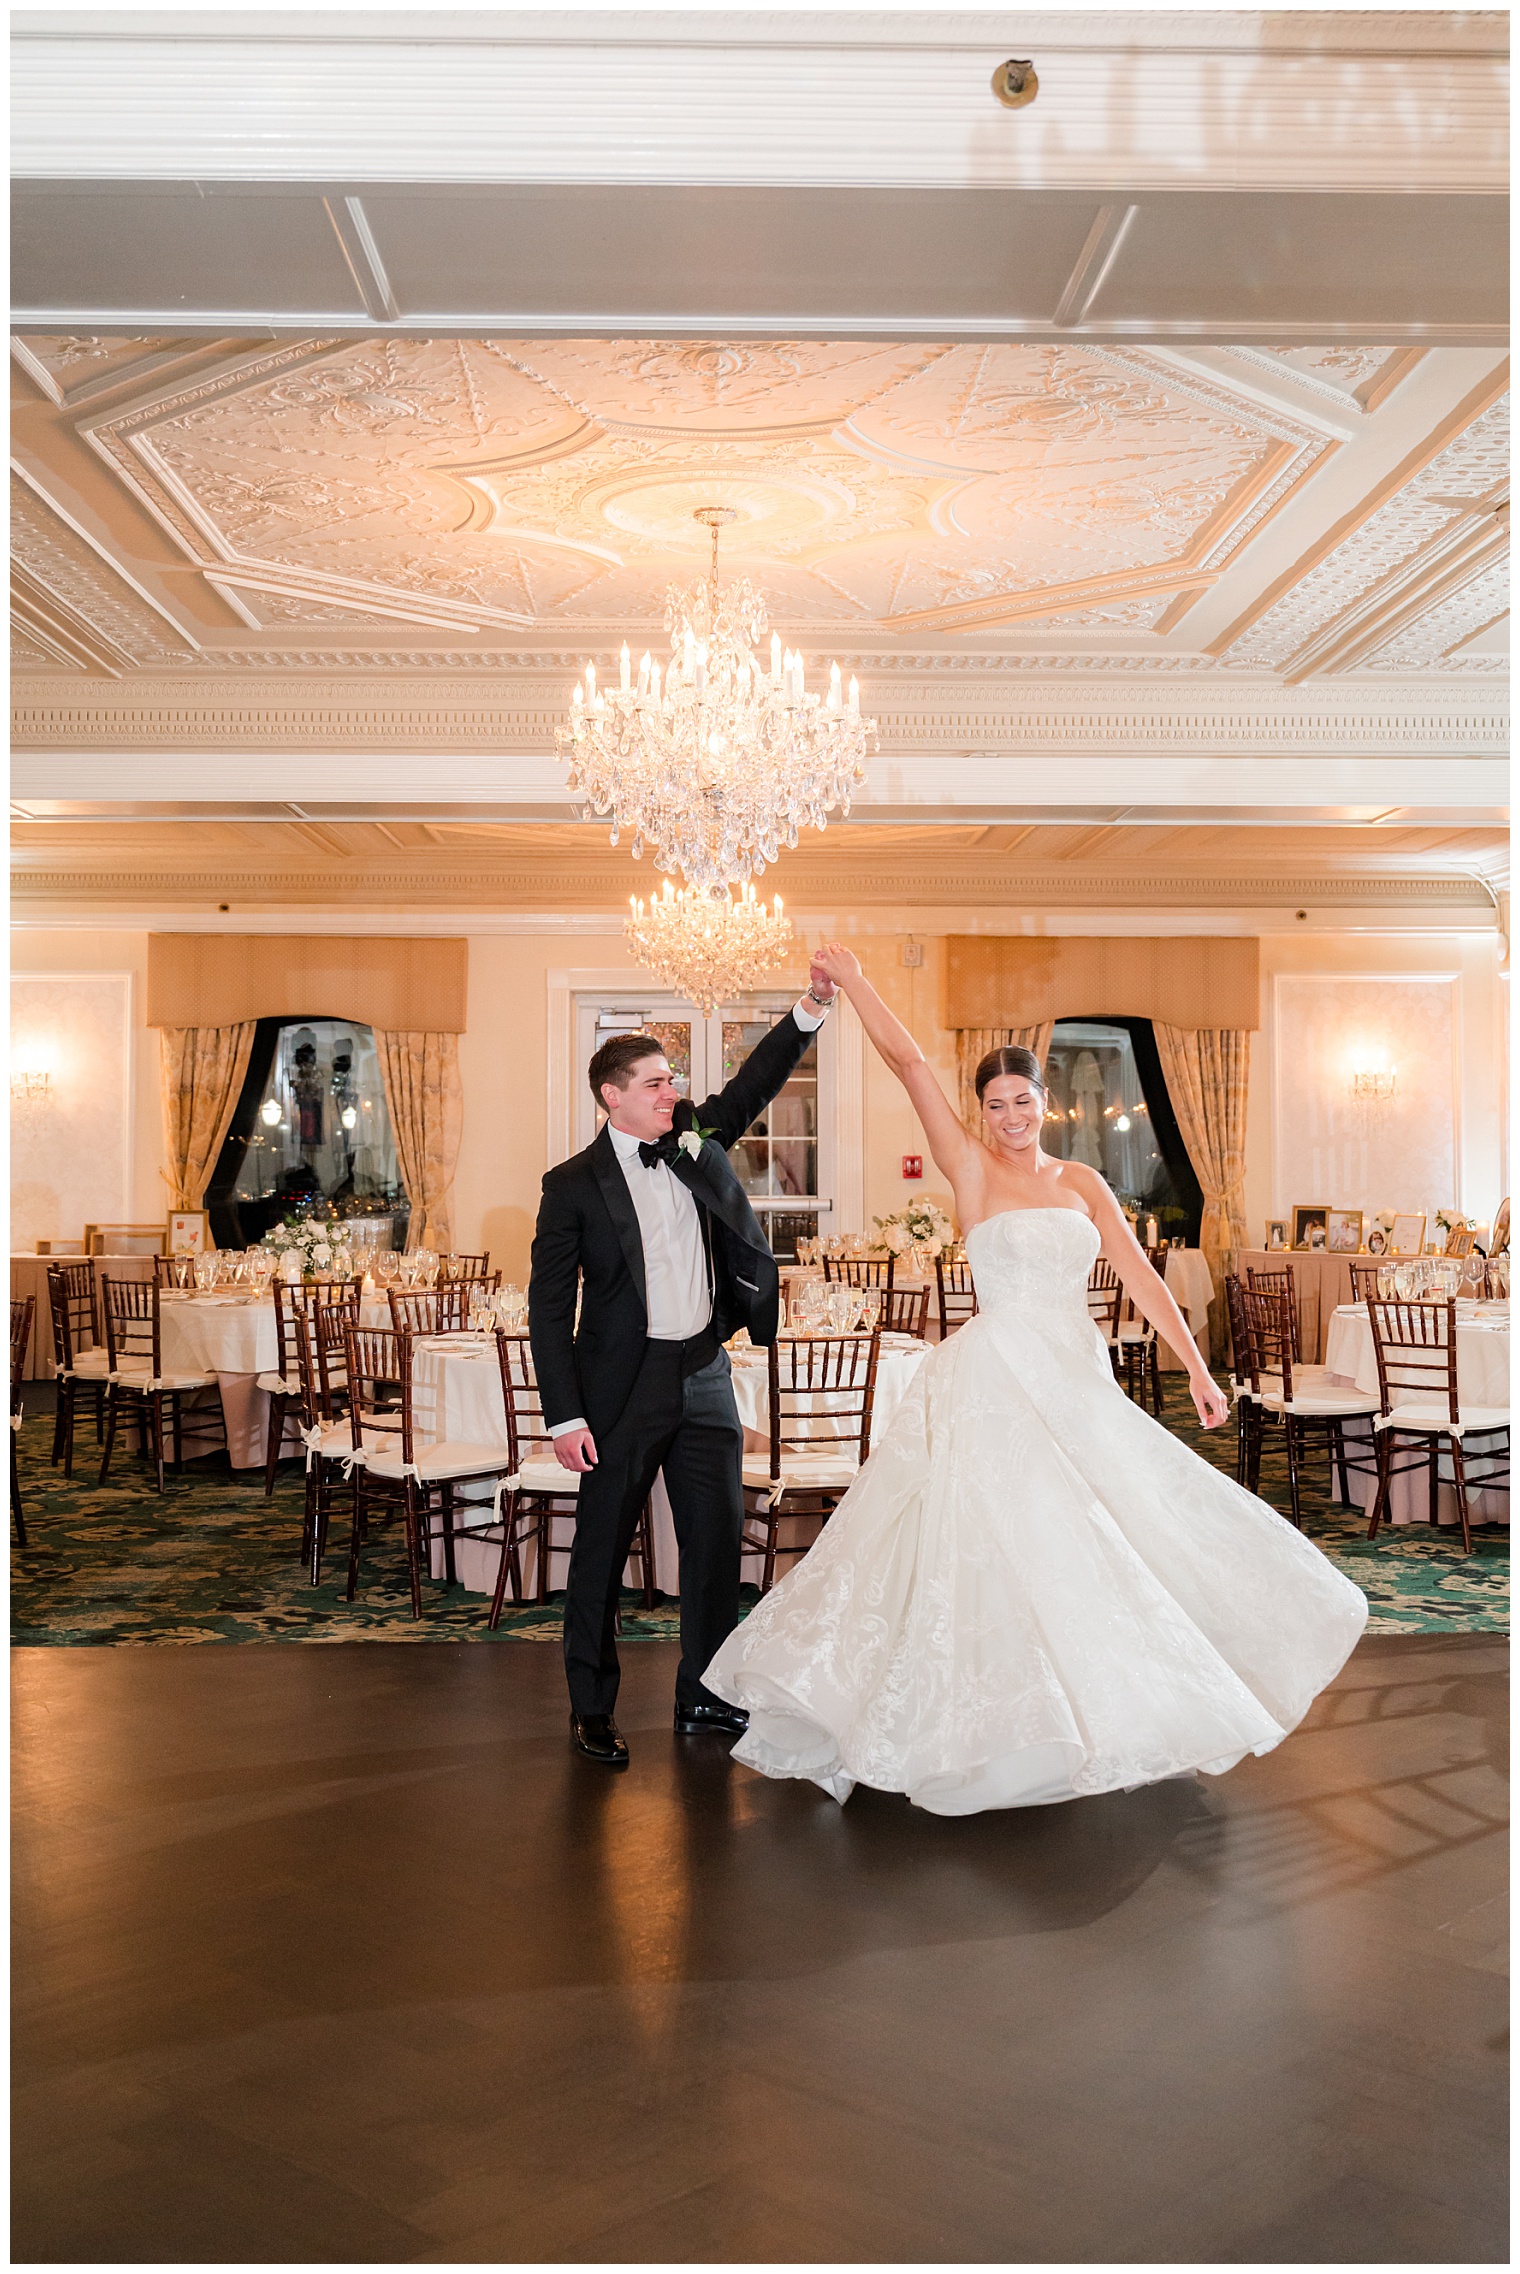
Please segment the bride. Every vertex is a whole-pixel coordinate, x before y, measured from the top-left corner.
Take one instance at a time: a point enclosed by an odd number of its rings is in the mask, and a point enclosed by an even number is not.
[[[952,1185],[981,1310],[924,1362],[883,1437],[812,1548],[724,1643],[704,1675],[708,1689],[751,1715],[733,1758],[772,1777],[808,1778],[843,1802],[858,1781],[945,1815],[1070,1799],[1201,1770],[1215,1774],[1279,1744],[1346,1660],[1367,1621],[1364,1596],[1293,1526],[1155,1421],[1118,1386],[1085,1300],[1095,1258],[1106,1254],[1136,1308],[1186,1364],[1193,1401],[1206,1427],[1219,1427],[1230,1411],[1175,1305],[1096,1169],[1046,1155],[1040,1142],[1047,1097],[1038,1060],[1018,1047],[991,1051],[976,1070],[986,1143],[965,1131],[917,1044],[868,983],[851,951],[834,944],[816,959],[853,1002],[873,1045],[912,1097],[935,1161]]]

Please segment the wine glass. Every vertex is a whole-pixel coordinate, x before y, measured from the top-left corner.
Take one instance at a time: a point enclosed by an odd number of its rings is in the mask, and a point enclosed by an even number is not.
[[[856,1323],[859,1330],[869,1333],[874,1331],[881,1315],[882,1299],[879,1289],[869,1287],[861,1290]]]
[[[194,1256],[194,1278],[197,1291],[207,1294],[215,1287],[219,1260],[215,1251],[208,1251]]]

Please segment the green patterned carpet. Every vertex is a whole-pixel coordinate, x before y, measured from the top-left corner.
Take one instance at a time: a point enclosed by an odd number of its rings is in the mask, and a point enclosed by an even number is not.
[[[275,1640],[320,1643],[376,1638],[558,1641],[561,1618],[556,1604],[507,1612],[495,1637],[486,1629],[483,1597],[426,1583],[423,1620],[411,1620],[398,1530],[387,1526],[367,1552],[359,1600],[347,1605],[341,1591],[346,1520],[322,1587],[310,1589],[297,1562],[302,1494],[299,1468],[285,1464],[273,1500],[264,1500],[261,1483],[231,1476],[221,1455],[193,1465],[159,1497],[146,1466],[133,1453],[120,1458],[104,1491],[95,1484],[89,1432],[81,1431],[75,1479],[68,1487],[49,1463],[52,1418],[40,1414],[25,1423],[20,1436],[21,1480],[30,1547],[12,1552],[12,1641],[24,1645],[104,1644],[122,1646]],[[1321,1467],[1314,1468],[1305,1495],[1307,1532],[1370,1599],[1372,1632],[1508,1632],[1508,1531],[1502,1525],[1477,1531],[1474,1556],[1464,1559],[1454,1533],[1415,1526],[1365,1541],[1365,1521],[1332,1507]],[[1168,1423],[1206,1458],[1232,1472],[1233,1431],[1208,1435],[1177,1411],[1179,1390],[1169,1388]],[[624,1637],[675,1636],[678,1616],[673,1602],[646,1613],[630,1595],[623,1610]],[[1273,1505],[1287,1507],[1285,1469],[1278,1455],[1264,1462],[1262,1490]]]

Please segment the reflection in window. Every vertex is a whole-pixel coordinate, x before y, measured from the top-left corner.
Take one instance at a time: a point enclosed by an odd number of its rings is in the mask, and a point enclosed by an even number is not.
[[[1197,1240],[1203,1197],[1177,1134],[1149,1021],[1064,1020],[1057,1023],[1045,1064],[1049,1091],[1044,1141],[1046,1151],[1057,1157],[1081,1161],[1098,1170],[1126,1206],[1157,1217],[1162,1237]]]
[[[373,1221],[382,1238],[393,1229],[400,1246],[409,1209],[393,1139],[372,1029],[351,1022],[316,1018],[305,1021],[260,1021],[240,1105],[208,1195],[215,1237],[227,1244],[250,1244],[286,1215],[318,1202],[330,1203],[343,1218]]]

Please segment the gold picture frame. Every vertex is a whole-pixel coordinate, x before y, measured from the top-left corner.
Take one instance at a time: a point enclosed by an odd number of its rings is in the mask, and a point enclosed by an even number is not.
[[[170,1211],[166,1224],[164,1254],[171,1256],[181,1254],[197,1255],[209,1252],[212,1245],[208,1212],[203,1209]]]
[[[1327,1248],[1330,1253],[1345,1255],[1358,1254],[1362,1251],[1364,1214],[1361,1210],[1331,1208],[1327,1221]]]
[[[1264,1251],[1269,1253],[1286,1252],[1289,1246],[1289,1225],[1287,1219],[1268,1219],[1265,1226]]]
[[[1329,1204],[1294,1204],[1292,1211],[1292,1250],[1299,1252],[1327,1253]]]
[[[1390,1257],[1407,1258],[1418,1257],[1423,1253],[1427,1218],[1425,1213],[1402,1212],[1395,1215],[1388,1239],[1388,1253]]]
[[[1510,1218],[1511,1210],[1510,1199],[1506,1196],[1501,1203],[1491,1229],[1488,1251],[1490,1258],[1508,1253],[1510,1241]]]

